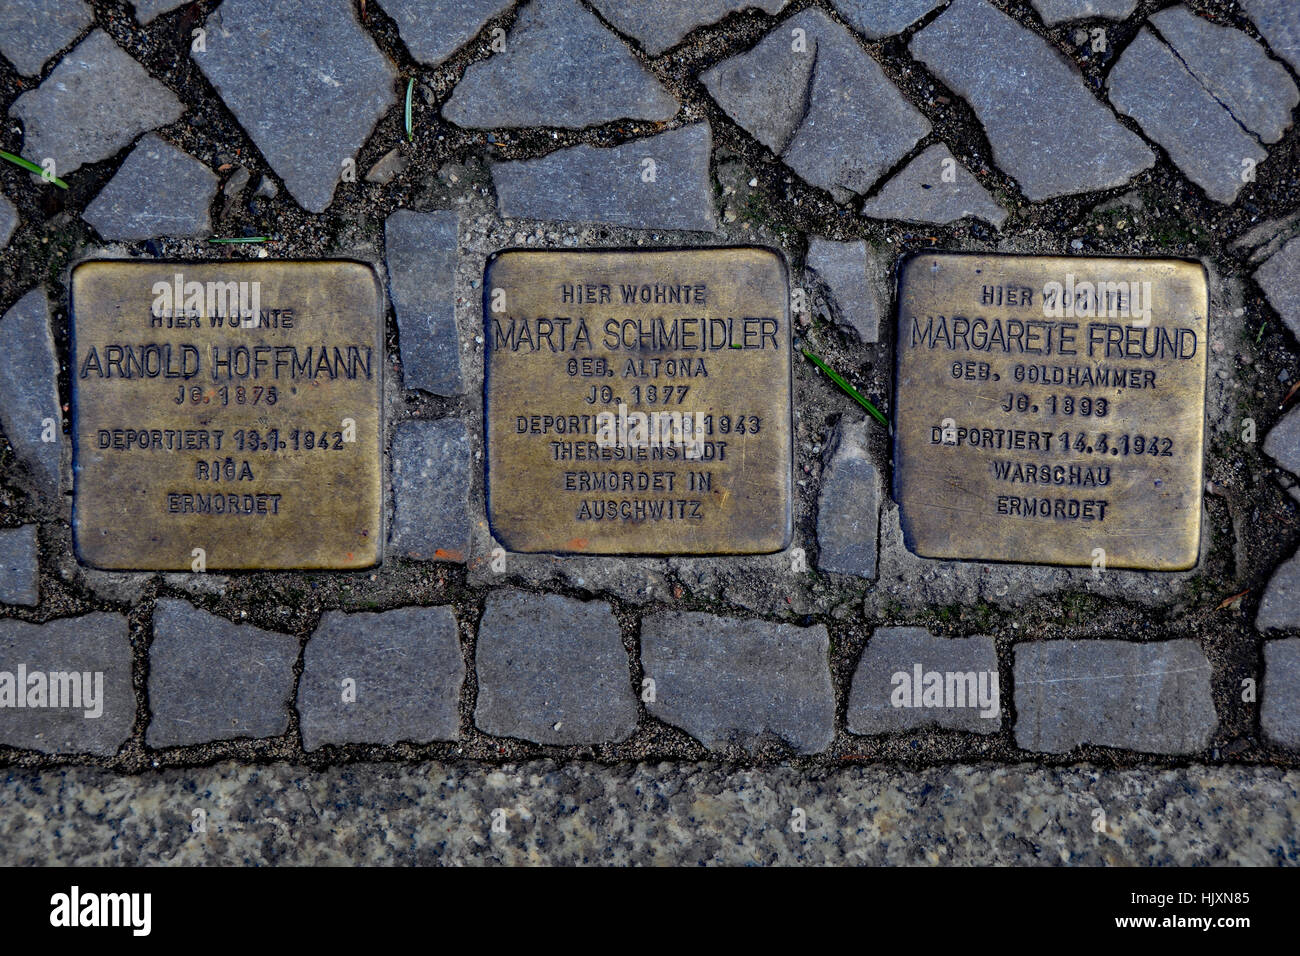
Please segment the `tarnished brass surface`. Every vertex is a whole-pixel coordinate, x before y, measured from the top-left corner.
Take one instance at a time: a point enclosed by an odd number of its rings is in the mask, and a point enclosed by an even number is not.
[[[80,265],[72,274],[72,384],[75,443],[74,543],[80,560],[99,568],[157,570],[273,569],[364,568],[380,560],[382,537],[381,379],[384,362],[382,298],[373,269],[356,262],[187,263],[104,261]]]
[[[787,278],[781,257],[763,248],[645,251],[504,251],[488,262],[484,286],[488,513],[492,532],[509,550],[599,554],[733,554],[774,552],[787,546],[791,530],[791,365]],[[682,442],[639,442],[636,413],[670,430],[675,412],[702,428],[691,448]]]
[[[1185,570],[1197,562],[1200,532],[1207,335],[1207,285],[1201,265],[1177,260],[926,254],[910,258],[900,270],[894,486],[907,546],[920,556],[1154,570]]]

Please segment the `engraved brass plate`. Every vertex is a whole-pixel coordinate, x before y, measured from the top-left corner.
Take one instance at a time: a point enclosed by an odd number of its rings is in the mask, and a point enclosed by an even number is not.
[[[894,486],[907,547],[924,557],[1161,570],[1186,570],[1197,562],[1200,532],[1207,335],[1207,283],[1201,265],[1177,260],[926,254],[910,258],[900,270]]]
[[[769,249],[721,249],[633,251],[504,251],[488,262],[484,286],[488,514],[492,532],[508,549],[524,552],[608,554],[766,554],[787,547],[791,532],[791,362],[787,280],[783,260]]]
[[[187,263],[104,261],[82,264],[72,273],[72,386],[75,444],[74,542],[80,560],[97,568],[146,570],[363,568],[379,562],[382,538],[381,382],[384,359],[382,294],[372,268],[356,262]]]

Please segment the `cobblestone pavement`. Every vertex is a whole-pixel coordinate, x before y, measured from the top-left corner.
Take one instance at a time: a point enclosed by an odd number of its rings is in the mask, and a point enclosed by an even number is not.
[[[0,768],[0,823],[10,859],[328,861],[362,856],[366,832],[392,827],[385,858],[523,861],[1296,862],[1296,773],[1300,766],[1300,351],[1300,80],[1300,5],[1288,0],[639,0],[94,0],[0,0],[0,148],[44,168],[46,177],[0,161]],[[892,492],[890,436],[808,362],[794,366],[794,542],[762,557],[601,558],[500,552],[487,526],[484,484],[482,280],[487,257],[501,249],[743,245],[780,250],[795,288],[794,333],[888,415],[892,404],[894,276],[901,255],[929,249],[1197,258],[1211,277],[1201,558],[1190,572],[1150,572],[921,559],[906,548]],[[387,544],[383,564],[367,572],[158,574],[93,571],[73,557],[68,287],[76,263],[103,258],[214,260],[349,258],[373,264],[388,292],[385,455]],[[102,687],[78,709],[18,704],[30,676],[68,672],[102,675]],[[979,673],[978,708],[931,706],[919,686],[928,673]],[[340,831],[336,849],[277,835],[275,816],[294,833]],[[205,839],[187,837],[186,814],[205,805],[211,822]],[[892,706],[897,673],[916,674],[915,698]],[[111,851],[93,815],[131,834]],[[486,823],[500,802],[513,828],[498,839]],[[1088,830],[1094,799],[1118,830]],[[790,836],[793,808],[807,810],[807,835]]]

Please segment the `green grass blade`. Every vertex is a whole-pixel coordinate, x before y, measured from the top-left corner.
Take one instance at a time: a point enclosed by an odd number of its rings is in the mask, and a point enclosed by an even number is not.
[[[416,80],[412,77],[408,82],[405,99],[405,128],[408,141],[413,141],[413,93]]]
[[[212,238],[207,241],[212,244],[235,244],[258,243],[264,243],[270,241],[270,237],[264,236],[257,236],[253,237]]]
[[[0,157],[9,162],[39,176],[45,181],[53,184],[67,191],[68,187],[64,181],[56,177],[46,178],[44,171],[40,166],[22,157],[0,150]]]
[[[861,405],[876,419],[888,429],[889,425],[888,419],[867,399],[862,395],[845,379],[837,372],[817,356],[807,350],[801,348],[802,353],[846,393]]]

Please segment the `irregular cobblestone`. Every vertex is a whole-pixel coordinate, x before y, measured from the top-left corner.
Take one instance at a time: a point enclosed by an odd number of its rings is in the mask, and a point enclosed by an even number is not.
[[[433,421],[408,421],[397,424],[392,444],[393,494],[395,514],[388,545],[389,555],[419,559],[464,562],[468,558],[471,531],[468,504],[470,485],[470,448],[465,425],[456,419]]]
[[[962,164],[958,163],[944,144],[935,144],[924,151],[884,185],[879,193],[864,204],[861,214],[872,218],[947,224],[968,217],[979,218],[1001,229],[1008,214]]]
[[[1046,25],[1051,26],[1067,21],[1093,17],[1099,17],[1115,20],[1126,19],[1136,7],[1137,0],[1030,0]]]
[[[437,395],[454,396],[465,390],[460,367],[460,344],[455,319],[455,273],[458,244],[458,215],[452,210],[423,213],[400,209],[390,215],[385,224],[388,283],[399,332],[404,387],[423,389]]]
[[[43,442],[47,420],[60,423],[62,419],[57,390],[58,364],[50,329],[49,304],[43,289],[38,287],[25,295],[0,320],[0,424],[17,457],[31,469],[39,489],[51,501],[56,499],[60,490],[60,469],[62,453],[62,430],[56,426],[57,441]]]
[[[832,4],[836,10],[856,31],[873,40],[899,33],[941,5],[947,0],[832,0]]]
[[[847,706],[847,729],[854,734],[868,735],[936,727],[990,734],[998,732],[1001,726],[1001,690],[999,686],[998,663],[993,638],[986,636],[959,638],[937,636],[920,627],[882,627],[871,635],[855,670]]]
[[[1285,630],[1300,629],[1300,551],[1278,567],[1273,573],[1265,589],[1256,618],[1256,628],[1262,632],[1272,629]]]
[[[1264,292],[1269,303],[1280,316],[1293,335],[1300,339],[1300,237],[1291,240],[1264,262],[1254,273],[1254,278]]]
[[[607,603],[584,602],[556,595],[501,590],[490,593],[480,622],[476,654],[478,697],[474,723],[487,734],[555,745],[592,744],[623,741],[634,732],[637,716],[627,657],[618,624]]]
[[[395,22],[402,40],[414,58],[427,65],[433,66],[442,62],[476,36],[490,20],[498,16],[513,5],[514,0],[375,0],[378,4]]]
[[[34,523],[17,528],[0,530],[0,604],[35,606],[39,603],[38,583],[39,579],[37,527]]]
[[[1084,743],[1150,753],[1189,754],[1205,749],[1218,722],[1210,687],[1210,666],[1196,642],[1188,640],[1138,644],[1127,640],[1039,640],[1014,647],[1015,736],[1017,745],[1026,750],[1060,754]]]
[[[866,452],[868,421],[848,422],[846,417],[840,420],[827,442],[823,455],[827,462],[818,501],[817,528],[818,553],[817,566],[822,571],[872,578],[876,575],[880,496],[880,482],[877,470]]]
[[[1291,0],[1240,0],[1240,5],[1274,52],[1283,58],[1296,70],[1300,71],[1300,7]]]
[[[1282,467],[1293,474],[1300,476],[1300,408],[1294,408],[1282,420],[1269,431],[1262,446],[1264,452],[1275,460]]]
[[[1265,668],[1260,713],[1261,726],[1266,736],[1273,742],[1292,749],[1300,749],[1300,639],[1265,641],[1264,646]]]
[[[165,598],[158,601],[153,615],[153,640],[150,646],[148,690],[151,719],[146,734],[148,746],[156,748],[196,744],[219,740],[281,736],[288,730],[294,667],[300,642],[289,635],[235,623],[197,608],[183,600]]]
[[[327,744],[357,743],[390,745],[403,741],[420,743],[457,738],[459,731],[459,698],[465,674],[456,620],[449,607],[409,607],[378,613],[327,612],[306,645],[298,702],[304,747],[309,752]]]
[[[17,209],[6,197],[0,194],[0,250],[4,249],[8,244],[20,221]]]
[[[114,176],[85,211],[84,217],[105,240],[138,240],[161,236],[191,237],[208,235],[211,231],[210,206],[219,186],[216,176],[202,163],[151,133],[142,138]]]
[[[681,728],[713,750],[736,746],[749,751],[774,738],[799,753],[819,753],[832,741],[835,704],[828,663],[828,636],[824,625],[807,627],[722,617],[709,614],[669,612],[645,617],[641,629],[641,656],[646,678],[654,681],[653,700],[647,700],[647,710],[656,717]]]
[[[988,136],[996,164],[1016,181],[1031,201],[1120,186],[1154,164],[1155,156],[1142,140],[1120,124],[1111,112],[1088,91],[1078,71],[1044,40],[982,0],[954,0],[947,10],[912,39],[909,47],[913,55],[974,108]],[[1062,117],[1069,117],[1071,127],[1089,130],[1085,141],[1059,135]]]
[[[621,41],[575,0],[534,0],[522,8],[506,39],[506,51],[470,65],[443,109],[443,117],[464,128],[515,128],[532,126],[582,128],[624,118],[664,122],[674,116],[680,108],[675,98],[643,67]]]
[[[56,619],[42,625],[0,618],[0,703],[5,718],[0,723],[0,744],[54,754],[91,754],[111,757],[129,739],[137,703],[132,685],[132,655],[126,619],[121,614],[93,613],[79,617]],[[25,695],[23,708],[15,705],[19,693]]]
[[[183,6],[192,0],[137,0],[133,4],[137,21],[143,25],[151,23],[157,17]]]
[[[0,52],[22,74],[33,76],[39,73],[48,59],[69,44],[93,23],[93,10],[82,0],[6,0],[0,7]]]
[[[207,51],[193,53],[195,61],[299,204],[309,212],[321,213],[329,204],[348,160],[352,162],[379,118],[395,104],[397,72],[356,20],[349,0],[224,0],[206,21]]]
[[[810,242],[806,264],[826,285],[834,298],[834,317],[838,325],[852,332],[861,342],[872,343],[878,340],[880,317],[886,309],[868,273],[869,261],[865,242],[860,240],[853,242],[837,242],[814,237]]]
[[[636,39],[651,56],[657,56],[678,43],[691,31],[701,26],[716,23],[732,12],[757,8],[770,15],[779,13],[789,0],[690,0],[592,0],[592,4],[617,30]]]

